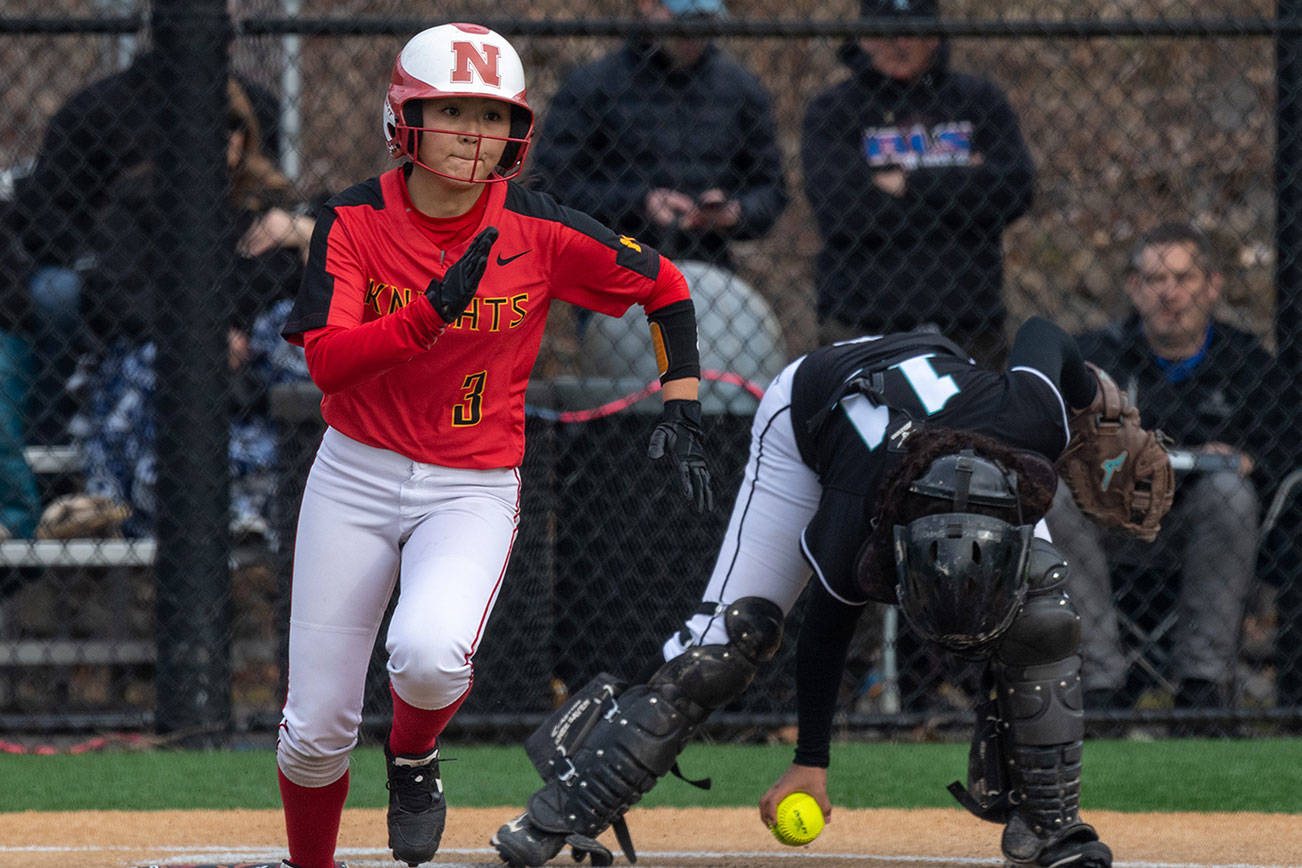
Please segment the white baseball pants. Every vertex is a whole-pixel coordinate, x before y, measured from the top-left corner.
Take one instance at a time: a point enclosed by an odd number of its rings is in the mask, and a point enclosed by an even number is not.
[[[293,564],[289,651],[288,691],[278,741],[279,768],[295,784],[310,787],[328,786],[345,772],[361,721],[365,680],[372,649],[395,584],[401,576],[400,593],[386,638],[392,687],[404,701],[419,708],[436,709],[449,705],[470,688],[473,658],[499,590],[517,530],[521,478],[517,469],[471,470],[418,463],[396,453],[359,443],[332,429],[327,429],[306,483],[300,512]]]

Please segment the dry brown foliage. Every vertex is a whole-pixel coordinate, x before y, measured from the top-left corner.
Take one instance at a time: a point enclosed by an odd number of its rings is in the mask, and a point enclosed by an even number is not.
[[[1052,316],[1071,329],[1093,327],[1123,311],[1118,278],[1129,246],[1143,229],[1163,219],[1189,219],[1209,232],[1222,250],[1227,276],[1227,316],[1261,335],[1269,334],[1274,304],[1274,53],[1272,40],[1258,37],[1093,39],[1009,37],[953,41],[953,67],[993,78],[1002,85],[1017,110],[1038,167],[1036,205],[1006,233],[1006,292],[1014,318],[1035,312]],[[743,276],[770,298],[787,333],[790,353],[806,350],[813,340],[811,261],[820,244],[800,187],[799,130],[803,107],[813,95],[843,77],[832,41],[777,37],[724,39],[721,44],[761,78],[772,93],[793,201],[768,239],[738,246]],[[307,190],[336,190],[388,167],[380,131],[380,106],[392,59],[404,36],[385,37],[305,38],[301,41],[299,186]],[[69,93],[119,64],[124,43],[110,36],[0,36],[0,54],[6,58],[0,77],[0,152],[6,165],[19,165],[33,156],[47,119]],[[1265,18],[1275,14],[1269,0],[1137,0],[1047,4],[1025,0],[947,0],[944,7],[953,19],[989,20]],[[631,16],[634,0],[503,0],[442,4],[316,0],[304,4],[306,15],[343,17],[422,16],[437,24],[446,7],[459,18],[590,18]],[[530,99],[541,116],[566,71],[615,47],[617,39],[513,37],[530,74]],[[857,11],[857,0],[728,0],[733,19],[844,20]],[[242,38],[233,57],[237,68],[277,90],[284,51],[275,37]],[[106,3],[90,0],[9,0],[5,16],[103,15]],[[249,0],[240,6],[253,13],[278,13],[274,0]]]

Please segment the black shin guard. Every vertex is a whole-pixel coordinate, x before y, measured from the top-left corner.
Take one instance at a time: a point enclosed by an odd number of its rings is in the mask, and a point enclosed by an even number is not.
[[[610,676],[600,676],[578,692],[528,739],[525,746],[546,784],[528,800],[527,819],[535,828],[554,835],[573,834],[593,838],[617,820],[675,766],[677,757],[697,728],[713,710],[737,698],[749,685],[758,664],[771,658],[780,644],[783,615],[775,604],[759,598],[745,598],[729,605],[725,617],[729,643],[694,647],[662,665],[646,683],[626,688]],[[631,845],[624,830],[618,829],[624,849],[631,855]]]
[[[978,706],[978,726],[970,761],[968,791],[955,784],[950,789],[977,817],[1005,824],[1001,845],[1008,862],[1017,866],[1071,865],[1075,868],[1104,868],[1111,864],[1111,854],[1093,828],[1078,818],[1084,729],[1083,699],[1079,673],[1079,618],[1064,591],[1067,567],[1051,544],[1037,539],[1032,550],[1030,593],[1017,618],[996,646],[986,676],[987,699]]]
[[[1076,857],[1081,866],[1110,865],[1111,855],[1093,828],[1079,819],[1083,740],[1083,707],[1079,676],[1079,658],[1073,656],[1055,663],[1033,667],[1000,667],[998,679],[1009,726],[1003,747],[1007,760],[1008,781],[1017,801],[1007,820],[1001,842],[1005,856],[1015,865],[1033,866],[1064,864],[1062,853]]]

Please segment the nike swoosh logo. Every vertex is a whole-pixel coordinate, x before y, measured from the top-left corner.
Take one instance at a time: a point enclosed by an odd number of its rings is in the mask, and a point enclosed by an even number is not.
[[[500,254],[497,255],[497,264],[500,266],[504,266],[526,254],[531,252],[531,248],[510,257],[505,258]]]

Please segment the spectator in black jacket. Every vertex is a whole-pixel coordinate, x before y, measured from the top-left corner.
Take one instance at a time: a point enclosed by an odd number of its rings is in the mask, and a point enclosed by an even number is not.
[[[589,213],[618,232],[635,237],[676,260],[701,260],[736,271],[728,249],[728,241],[755,239],[768,232],[788,202],[768,96],[757,79],[708,40],[673,38],[655,41],[635,37],[614,53],[572,71],[551,102],[533,150],[535,180],[565,204]],[[691,16],[726,16],[723,0],[637,0],[638,13],[644,20],[658,22]]]
[[[1004,353],[1001,234],[1007,225],[1030,208],[1035,171],[1015,115],[998,85],[982,78],[950,71],[948,41],[938,37],[864,38],[844,45],[839,54],[852,77],[815,97],[807,109],[801,136],[805,187],[824,242],[816,267],[817,313],[823,343],[867,333],[880,333],[933,325],[984,361],[997,363]],[[862,0],[862,16],[930,18],[938,14],[936,0]]]
[[[156,143],[154,116],[161,99],[155,95],[159,80],[158,55],[150,51],[137,56],[126,69],[95,81],[69,97],[50,120],[32,171],[17,181],[15,207],[20,237],[32,267],[28,285],[34,308],[34,349],[40,378],[34,391],[47,405],[33,408],[33,436],[41,442],[61,442],[67,437],[65,426],[75,407],[61,394],[79,350],[98,349],[117,338],[142,339],[156,306],[152,244],[123,242],[151,238],[156,230],[150,178]],[[257,116],[266,153],[275,155],[278,144],[277,102],[267,90],[239,80]]]
[[[1190,224],[1166,223],[1144,234],[1134,249],[1124,287],[1135,312],[1126,320],[1077,338],[1084,357],[1108,371],[1143,409],[1144,427],[1163,429],[1181,449],[1233,457],[1228,470],[1192,471],[1179,480],[1173,506],[1156,541],[1150,546],[1102,533],[1084,519],[1062,487],[1048,518],[1053,537],[1070,563],[1069,591],[1082,617],[1083,680],[1088,708],[1132,704],[1138,685],[1128,675],[1120,640],[1110,567],[1119,563],[1151,568],[1178,564],[1180,581],[1173,632],[1175,676],[1179,683],[1176,704],[1181,707],[1220,707],[1229,701],[1238,647],[1238,635],[1254,569],[1259,522],[1259,494],[1250,474],[1280,446],[1269,420],[1276,403],[1270,392],[1274,358],[1253,336],[1213,318],[1224,283],[1208,238]]]

